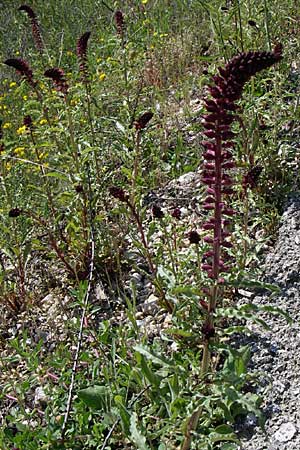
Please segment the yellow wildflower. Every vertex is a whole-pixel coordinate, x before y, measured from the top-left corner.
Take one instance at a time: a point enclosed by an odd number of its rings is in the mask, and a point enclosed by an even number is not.
[[[69,50],[68,52],[67,50],[67,55],[69,56],[73,56],[73,52]]]
[[[6,162],[5,165],[6,170],[9,171],[10,171],[12,166],[10,162]]]
[[[24,124],[23,126],[18,128],[17,133],[18,135],[22,135],[22,134],[26,133],[26,127]]]
[[[7,123],[4,123],[2,128],[5,129],[11,128],[11,123],[9,122],[5,122]]]
[[[100,73],[99,76],[99,80],[102,81],[106,78],[106,74],[104,73]]]
[[[25,147],[17,147],[16,149],[15,147],[14,153],[19,157],[23,157],[25,154]]]
[[[9,86],[11,88],[15,87],[17,83],[15,82],[11,82]]]
[[[25,101],[28,99],[27,95],[24,95],[23,98],[24,102]]]
[[[146,3],[147,5],[148,0],[142,0],[142,2],[141,3],[145,5]]]
[[[43,125],[47,123],[47,120],[44,118],[40,120],[39,123],[41,125]]]

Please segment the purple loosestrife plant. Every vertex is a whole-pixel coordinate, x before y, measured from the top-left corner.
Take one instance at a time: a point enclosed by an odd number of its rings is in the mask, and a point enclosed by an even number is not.
[[[21,5],[18,9],[21,11],[25,11],[27,14],[30,20],[31,24],[33,38],[35,43],[36,47],[39,51],[42,54],[44,50],[44,46],[42,38],[38,21],[35,13],[32,9],[32,8],[27,5],[23,4],[25,5]]]
[[[201,372],[204,377],[210,366],[210,353],[209,344],[215,334],[214,315],[217,305],[222,296],[224,280],[222,274],[230,269],[226,264],[228,257],[227,251],[233,245],[230,241],[230,225],[236,212],[229,206],[229,199],[233,191],[233,179],[229,172],[235,165],[232,150],[235,144],[234,140],[235,135],[231,129],[232,123],[236,118],[237,102],[241,97],[244,85],[257,73],[273,65],[282,59],[282,46],[278,43],[272,52],[254,52],[242,53],[230,60],[224,68],[219,68],[219,74],[213,77],[214,84],[208,87],[211,98],[205,100],[207,113],[204,118],[204,133],[208,139],[202,143],[205,149],[204,156],[204,164],[202,180],[207,187],[207,196],[202,207],[211,214],[202,227],[209,232],[203,239],[212,248],[204,254],[205,261],[201,268],[206,271],[212,281],[210,287],[205,289],[206,300],[201,299],[200,303],[206,316],[202,327],[203,341],[202,363]],[[191,443],[193,430],[195,430],[201,413],[201,408],[197,408],[192,415],[189,420],[181,450],[189,450]]]

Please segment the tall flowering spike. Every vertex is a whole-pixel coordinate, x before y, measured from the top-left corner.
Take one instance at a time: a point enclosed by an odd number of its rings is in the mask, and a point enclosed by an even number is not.
[[[117,10],[114,15],[115,24],[117,29],[118,34],[121,36],[123,36],[125,28],[125,25],[124,16],[121,10]]]
[[[58,91],[64,93],[62,94],[67,94],[69,86],[68,85],[66,80],[65,75],[63,70],[59,68],[52,68],[45,71],[44,74],[45,77],[52,79],[57,90]]]
[[[212,248],[204,257],[203,269],[207,271],[209,277],[219,284],[223,280],[220,276],[221,272],[226,272],[229,268],[222,262],[229,258],[226,252],[232,247],[231,242],[227,240],[230,235],[227,217],[235,216],[235,211],[227,205],[232,192],[233,180],[228,172],[235,167],[232,154],[230,150],[234,145],[234,134],[231,130],[231,125],[235,119],[236,101],[240,99],[244,85],[258,72],[270,67],[282,59],[282,47],[279,43],[272,52],[254,52],[242,53],[230,60],[224,68],[219,68],[219,74],[213,77],[214,84],[208,87],[211,97],[204,102],[208,113],[205,115],[203,125],[205,130],[204,134],[209,139],[202,143],[205,149],[204,156],[205,160],[204,164],[202,181],[208,186],[207,191],[208,195],[204,201],[203,208],[212,214],[203,227],[212,234],[204,237],[204,241]],[[215,298],[211,297],[210,302],[210,311],[215,308],[217,299],[215,294]],[[252,182],[252,173],[243,182],[248,185]]]
[[[22,76],[33,86],[35,86],[35,82],[33,80],[33,73],[28,63],[24,60],[20,58],[12,58],[7,60],[3,62],[10,67],[12,67]]]
[[[25,11],[27,14],[30,20],[31,24],[33,38],[36,46],[40,53],[43,53],[44,47],[39,25],[36,15],[32,8],[29,6],[24,4],[17,8],[21,11]]]
[[[82,77],[83,82],[87,82],[88,81],[87,74],[88,76],[87,59],[87,46],[91,33],[90,31],[89,31],[85,33],[78,39],[77,44],[76,50],[79,63],[79,67]]]

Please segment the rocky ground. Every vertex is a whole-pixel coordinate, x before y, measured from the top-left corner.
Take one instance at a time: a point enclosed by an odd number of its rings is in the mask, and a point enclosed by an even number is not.
[[[265,433],[258,427],[256,419],[250,414],[240,428],[243,444],[241,450],[300,450],[300,270],[300,195],[293,195],[288,199],[281,221],[276,244],[272,252],[267,255],[265,265],[265,281],[278,285],[281,290],[279,294],[273,295],[267,294],[254,296],[253,302],[257,305],[271,305],[289,313],[292,320],[290,324],[281,316],[266,314],[263,317],[271,328],[267,331],[257,326],[250,325],[253,332],[251,336],[245,339],[252,349],[252,357],[251,370],[263,372],[258,390],[260,395],[264,398],[263,409],[267,419]],[[240,302],[246,302],[243,298]]]

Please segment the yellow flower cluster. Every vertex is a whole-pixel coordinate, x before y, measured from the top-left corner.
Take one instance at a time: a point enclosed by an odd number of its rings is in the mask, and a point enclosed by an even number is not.
[[[25,125],[23,125],[23,126],[17,129],[17,133],[18,135],[22,135],[22,134],[26,133],[27,130]]]
[[[18,147],[14,149],[14,153],[19,157],[22,158],[25,154],[25,147]]]

